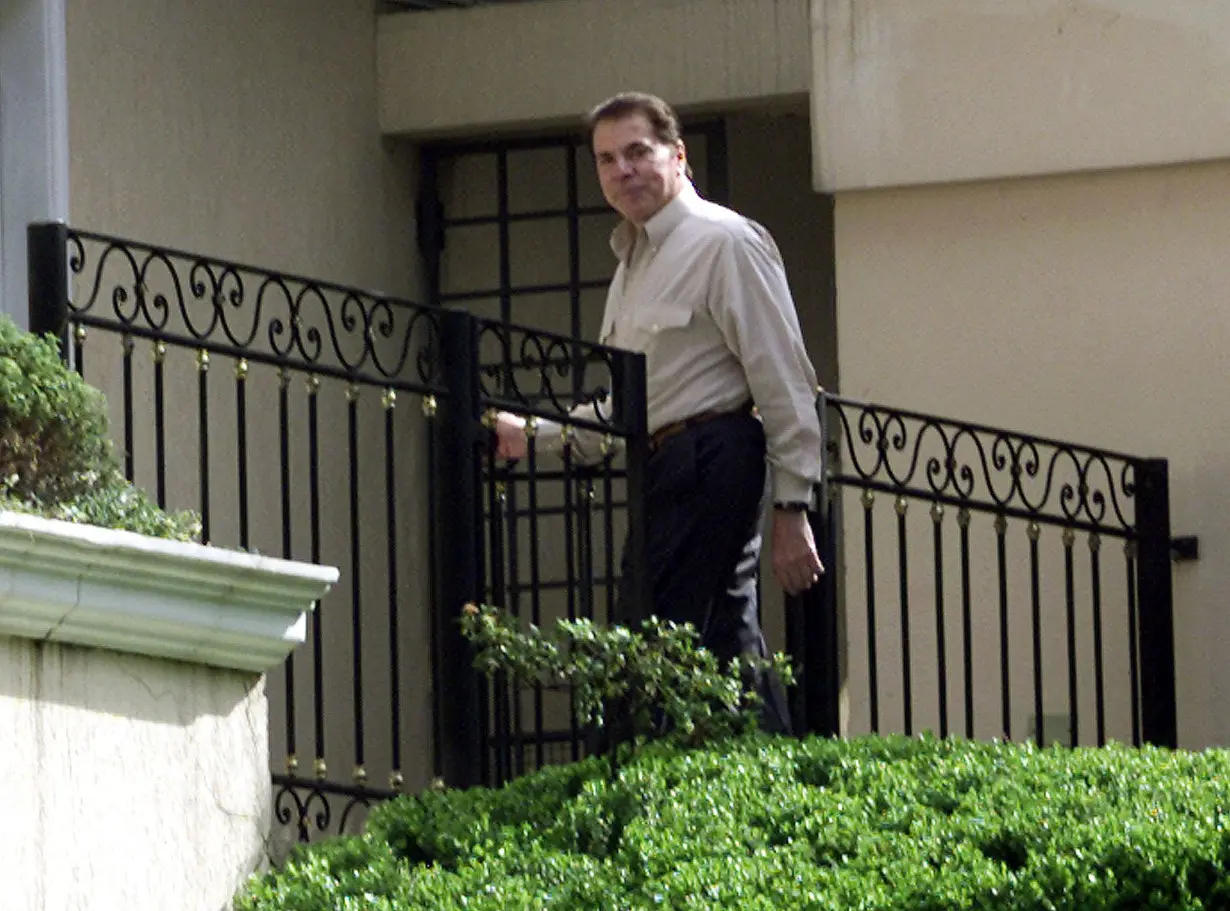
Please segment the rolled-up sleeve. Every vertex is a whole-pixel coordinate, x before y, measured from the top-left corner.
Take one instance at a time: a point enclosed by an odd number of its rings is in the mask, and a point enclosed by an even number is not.
[[[815,371],[806,352],[799,322],[778,248],[767,230],[751,221],[725,233],[719,242],[708,303],[713,318],[731,350],[740,361],[765,428],[768,460],[772,470],[775,501],[811,501],[814,487],[822,478],[823,442],[816,406],[818,389]]]

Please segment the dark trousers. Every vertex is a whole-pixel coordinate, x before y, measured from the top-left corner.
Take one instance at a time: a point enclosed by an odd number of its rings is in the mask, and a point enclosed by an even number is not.
[[[647,561],[653,602],[642,612],[680,623],[691,622],[701,635],[701,644],[725,662],[739,655],[767,655],[759,620],[758,585],[764,518],[769,503],[764,428],[756,418],[745,414],[716,418],[668,438],[649,459],[646,495]],[[779,685],[767,678],[758,685],[765,702],[760,721],[762,730],[788,732],[789,718]]]

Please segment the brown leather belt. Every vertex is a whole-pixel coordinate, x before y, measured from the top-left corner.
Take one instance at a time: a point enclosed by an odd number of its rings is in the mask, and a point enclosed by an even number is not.
[[[670,438],[692,428],[719,418],[749,415],[756,413],[752,402],[748,401],[737,409],[730,411],[719,411],[713,410],[701,412],[688,418],[664,425],[651,434],[648,443],[649,453],[654,453]]]

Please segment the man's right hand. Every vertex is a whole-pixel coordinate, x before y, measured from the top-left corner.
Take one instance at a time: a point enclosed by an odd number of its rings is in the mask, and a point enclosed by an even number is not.
[[[500,412],[497,417],[495,427],[497,442],[496,452],[498,457],[511,461],[524,459],[528,452],[528,442],[525,430],[525,419],[507,412]]]

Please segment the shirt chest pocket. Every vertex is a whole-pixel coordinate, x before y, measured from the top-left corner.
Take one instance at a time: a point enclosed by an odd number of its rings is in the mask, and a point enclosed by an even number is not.
[[[693,307],[685,302],[672,301],[668,302],[656,302],[640,310],[633,319],[633,324],[637,333],[650,341],[667,334],[688,328],[695,318]]]

